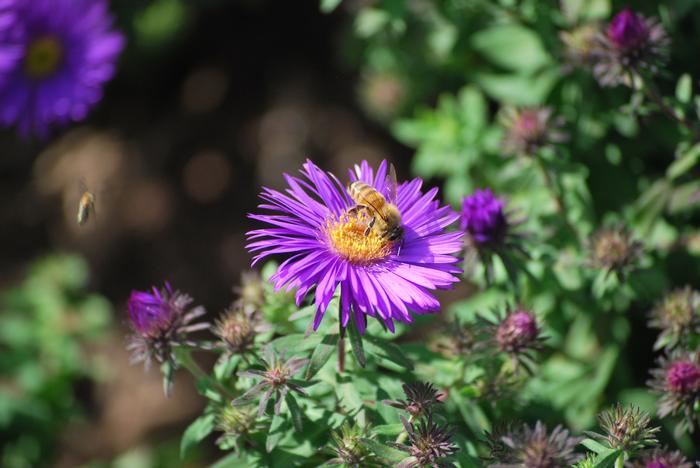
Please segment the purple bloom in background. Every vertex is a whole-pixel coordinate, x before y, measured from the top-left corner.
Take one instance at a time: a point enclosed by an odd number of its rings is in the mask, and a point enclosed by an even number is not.
[[[495,197],[490,189],[487,188],[483,190],[478,189],[471,195],[464,198],[462,208],[460,226],[471,238],[475,244],[480,245],[498,244],[502,242],[507,232],[508,226],[507,220],[504,211],[504,201]]]
[[[125,43],[124,35],[112,28],[112,20],[106,0],[0,0],[0,85],[0,124],[7,127],[15,125],[22,136],[33,134],[47,136],[50,124],[64,125],[70,122],[83,120],[92,106],[101,99],[103,86],[113,76],[117,59]]]
[[[617,14],[610,22],[607,29],[607,35],[611,43],[619,49],[629,49],[638,45],[642,42],[646,40],[649,34],[649,28],[644,18],[638,15],[629,8]]]
[[[662,418],[680,413],[684,416],[680,424],[680,428],[686,428],[692,433],[698,418],[695,408],[700,401],[700,355],[696,352],[690,352],[677,350],[660,358],[658,367],[651,371],[652,379],[647,383],[654,391],[660,394],[657,410],[658,416]]]
[[[677,361],[672,364],[668,370],[667,375],[667,380],[669,388],[672,392],[682,394],[696,392],[700,389],[700,369],[695,363],[688,361]]]
[[[655,74],[667,62],[669,38],[663,26],[654,18],[647,18],[629,9],[625,9],[616,15],[609,23],[605,31],[600,35],[596,49],[593,70],[594,74],[602,86],[613,86],[619,84],[630,86],[644,74]]]
[[[276,288],[296,289],[296,301],[299,305],[307,293],[315,287],[316,314],[312,326],[317,329],[336,290],[340,286],[341,326],[347,326],[352,314],[359,331],[364,334],[367,316],[376,317],[390,330],[394,332],[394,321],[412,322],[411,312],[420,314],[439,311],[440,304],[430,291],[449,287],[458,280],[457,255],[462,245],[461,232],[446,233],[445,228],[457,220],[457,215],[436,200],[437,188],[421,193],[422,180],[414,179],[398,186],[395,203],[402,215],[404,235],[401,241],[391,241],[373,229],[367,230],[368,221],[366,213],[349,211],[355,205],[338,178],[307,161],[302,170],[304,180],[284,174],[290,188],[284,193],[264,188],[261,197],[266,201],[259,207],[271,213],[250,216],[271,226],[249,232],[248,250],[255,252],[254,263],[270,255],[281,254],[288,256],[271,278]],[[376,172],[364,161],[350,172],[350,181],[363,181],[388,198],[390,190],[387,180],[387,163],[383,161]]]

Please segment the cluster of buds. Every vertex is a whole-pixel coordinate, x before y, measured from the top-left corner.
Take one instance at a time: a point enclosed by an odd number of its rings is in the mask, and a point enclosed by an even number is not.
[[[671,292],[664,297],[658,305],[652,310],[649,323],[650,327],[662,330],[655,344],[655,349],[665,348],[670,350],[679,345],[687,345],[693,335],[700,335],[700,293],[689,287],[685,287]]]
[[[292,391],[305,396],[307,391],[302,387],[303,382],[294,380],[293,376],[308,364],[309,360],[305,358],[293,357],[285,361],[283,354],[278,354],[270,344],[263,348],[263,356],[258,369],[252,368],[238,373],[239,376],[259,380],[259,382],[247,391],[243,395],[232,402],[233,406],[245,405],[259,398],[257,417],[261,417],[265,414],[268,403],[274,394],[275,400],[274,411],[277,416],[280,412],[282,404],[288,393]]]
[[[258,308],[248,307],[244,301],[238,300],[232,306],[223,316],[215,322],[214,332],[220,339],[219,345],[224,349],[225,355],[239,354],[244,356],[254,350],[255,338],[258,334],[269,330],[270,326],[263,322]]]
[[[357,425],[352,425],[346,422],[341,426],[340,431],[334,431],[331,436],[333,443],[325,449],[334,457],[326,462],[328,465],[343,465],[351,468],[374,467],[383,466],[377,458],[361,443],[361,439],[368,437],[365,430]]]
[[[431,383],[420,382],[416,382],[412,384],[403,384],[402,388],[406,396],[406,400],[383,400],[383,403],[407,412],[413,419],[419,418],[425,416],[431,412],[434,405],[441,404],[445,397],[445,394],[437,390]]]
[[[507,427],[501,427],[486,435],[490,452],[487,458],[487,466],[495,468],[514,468],[518,467],[539,468],[557,468],[572,467],[582,456],[574,451],[583,438],[570,436],[569,431],[561,426],[556,426],[550,433],[542,422],[538,421],[533,428],[525,424],[514,429]]]
[[[490,345],[511,357],[515,369],[520,363],[529,371],[534,365],[534,353],[541,349],[546,338],[542,336],[542,332],[534,313],[520,306],[513,309],[509,305],[503,314],[497,315],[495,322],[480,316],[481,324],[490,337]]]
[[[255,413],[247,408],[242,408],[231,405],[225,405],[217,416],[216,427],[222,433],[216,442],[219,447],[224,450],[233,447],[237,452],[239,448],[238,442],[241,437],[245,437],[259,429],[256,423],[256,418]]]
[[[605,270],[607,276],[614,273],[620,281],[624,281],[627,275],[636,265],[642,254],[642,243],[634,239],[632,233],[622,226],[616,226],[614,227],[603,227],[596,231],[590,238],[588,247],[590,252],[590,264],[595,268]]]
[[[609,448],[623,450],[630,453],[634,453],[646,448],[655,446],[658,442],[655,435],[661,428],[649,426],[651,419],[649,415],[638,408],[619,404],[603,412],[598,417],[605,434],[589,433],[592,437],[605,443]]]
[[[409,454],[400,464],[399,466],[407,468],[429,466],[452,466],[448,461],[449,457],[457,451],[457,447],[451,440],[455,430],[449,426],[436,422],[434,418],[434,408],[445,399],[446,394],[439,392],[431,383],[417,382],[412,384],[404,384],[403,388],[406,399],[395,401],[384,399],[383,403],[405,411],[409,416],[408,421],[402,414],[400,418],[405,430],[406,443],[398,441],[390,445]]]
[[[416,423],[411,423],[402,416],[400,418],[408,437],[407,443],[397,443],[391,444],[396,448],[409,454],[409,456],[400,462],[398,466],[402,468],[435,467],[453,466],[446,460],[458,451],[458,447],[451,441],[456,429],[445,425],[438,424],[433,418],[433,414],[428,414],[427,417],[422,418]]]
[[[519,156],[534,156],[544,148],[551,148],[555,144],[566,141],[567,135],[562,130],[564,119],[560,117],[554,117],[552,109],[547,107],[542,107],[518,109],[509,107],[502,110],[501,119],[505,132],[502,142],[502,147],[505,154]]]

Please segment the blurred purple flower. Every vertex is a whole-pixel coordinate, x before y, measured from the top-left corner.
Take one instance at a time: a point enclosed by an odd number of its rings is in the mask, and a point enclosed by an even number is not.
[[[667,348],[672,349],[681,344],[686,344],[693,335],[700,333],[700,293],[688,286],[669,292],[654,308],[651,312],[651,319],[648,326],[662,330],[655,344],[655,349]]]
[[[692,468],[694,465],[687,460],[680,451],[672,451],[667,448],[656,448],[645,453],[637,460],[626,463],[625,466],[631,468]]]
[[[556,426],[550,433],[542,422],[538,421],[533,428],[525,424],[513,429],[506,426],[497,426],[493,433],[487,433],[487,442],[490,452],[487,458],[487,466],[491,468],[518,468],[522,467],[535,468],[558,468],[571,467],[583,457],[575,452],[576,446],[581,442],[582,437],[571,437],[569,431],[562,426]]]
[[[435,200],[437,188],[421,193],[422,180],[416,179],[399,185],[395,202],[403,218],[404,238],[394,243],[372,229],[365,236],[368,220],[363,214],[349,211],[355,204],[337,178],[308,160],[302,171],[306,180],[284,175],[290,187],[285,194],[265,187],[261,196],[267,203],[259,206],[272,214],[249,216],[272,226],[248,232],[248,250],[255,252],[254,263],[270,255],[283,254],[288,256],[271,278],[277,288],[297,288],[296,301],[298,305],[314,286],[316,311],[312,328],[317,329],[336,290],[340,284],[341,326],[347,326],[352,313],[360,334],[365,332],[367,316],[376,317],[390,330],[394,331],[394,320],[412,322],[411,312],[420,314],[439,311],[440,303],[431,293],[432,289],[447,289],[458,280],[457,254],[462,244],[460,232],[445,233],[445,228],[457,220],[458,216]],[[364,161],[350,172],[350,181],[362,180],[389,198],[386,161],[382,162],[376,172]]]
[[[518,109],[511,107],[505,107],[502,112],[500,118],[505,130],[505,134],[502,141],[502,148],[505,153],[511,155],[534,156],[542,149],[549,148],[554,144],[567,141],[568,135],[561,130],[565,123],[563,118],[554,116],[551,107],[537,107]]]
[[[653,390],[661,395],[658,401],[657,415],[662,418],[674,414],[683,413],[684,417],[680,427],[686,427],[692,432],[697,421],[697,415],[694,408],[700,401],[700,357],[697,352],[674,351],[670,354],[660,358],[658,368],[651,370],[652,378],[648,383]]]
[[[618,13],[610,22],[607,29],[607,35],[611,43],[619,49],[629,49],[638,45],[648,37],[649,33],[649,28],[644,18],[638,15],[629,8]]]
[[[132,362],[144,362],[148,369],[153,358],[162,363],[167,362],[176,367],[176,361],[172,349],[177,346],[195,346],[195,344],[187,340],[187,334],[195,331],[208,329],[210,325],[205,322],[191,323],[206,313],[203,307],[197,307],[188,311],[188,306],[192,302],[192,298],[185,294],[173,290],[167,282],[162,290],[153,287],[152,292],[133,291],[128,301],[128,309],[131,326],[134,332],[127,348],[133,351]]]
[[[647,18],[629,9],[625,9],[617,14],[610,22],[605,33],[600,36],[593,71],[601,86],[613,86],[619,84],[624,84],[631,86],[636,77],[644,72],[655,74],[667,59],[669,39],[663,27],[653,18]]]
[[[495,197],[492,191],[488,188],[482,190],[477,188],[472,195],[464,198],[462,208],[460,226],[467,234],[475,244],[479,246],[486,245],[493,245],[502,243],[508,231],[508,223],[504,211],[504,201]]]
[[[101,99],[103,86],[113,76],[117,59],[125,43],[124,36],[113,28],[106,0],[3,0],[0,5],[0,124],[7,127],[15,125],[22,136],[33,134],[45,137],[51,124],[65,125],[70,122],[83,120],[92,106]]]

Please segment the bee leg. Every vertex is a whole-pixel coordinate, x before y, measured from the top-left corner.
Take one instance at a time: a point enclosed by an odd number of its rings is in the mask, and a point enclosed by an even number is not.
[[[375,223],[377,217],[373,216],[370,221],[367,227],[364,232],[364,236],[368,236],[370,233]]]

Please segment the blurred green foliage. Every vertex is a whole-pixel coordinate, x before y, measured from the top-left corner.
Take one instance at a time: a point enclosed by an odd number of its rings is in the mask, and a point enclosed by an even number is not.
[[[89,347],[105,337],[111,321],[111,307],[103,297],[86,292],[89,277],[86,263],[78,256],[57,254],[34,262],[28,269],[26,277],[21,283],[0,293],[0,421],[0,465],[11,467],[26,467],[42,465],[51,458],[56,443],[67,424],[80,418],[86,389],[81,383],[89,382],[99,377],[99,364],[90,352]]]

